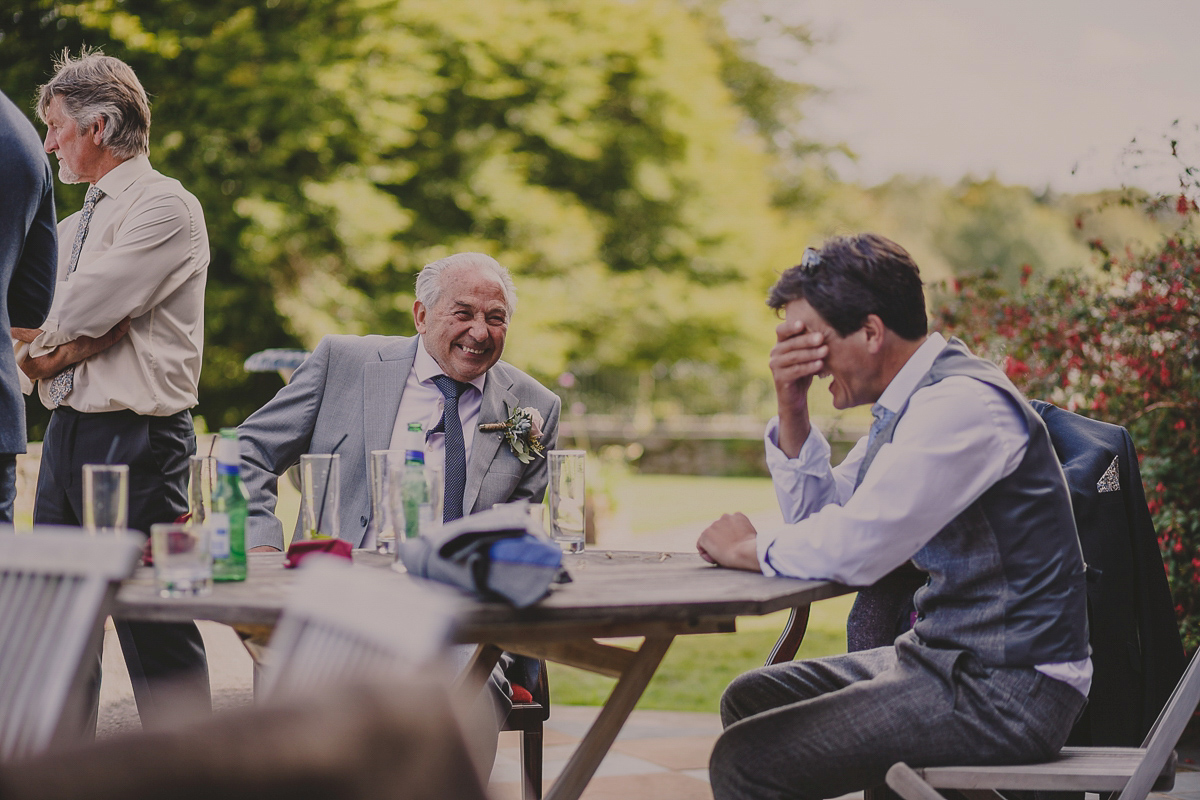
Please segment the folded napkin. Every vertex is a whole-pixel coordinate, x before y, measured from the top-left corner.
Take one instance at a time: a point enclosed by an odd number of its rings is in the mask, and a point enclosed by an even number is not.
[[[520,608],[531,605],[549,593],[551,582],[569,580],[561,566],[562,556],[560,547],[545,536],[540,526],[531,519],[524,503],[494,507],[443,525],[431,534],[404,541],[400,548],[400,557],[410,574],[443,582],[474,593],[487,600],[502,600]]]
[[[352,545],[348,541],[334,538],[328,539],[319,539],[295,541],[289,546],[283,565],[286,568],[294,568],[300,565],[303,559],[314,553],[322,553],[352,560]]]

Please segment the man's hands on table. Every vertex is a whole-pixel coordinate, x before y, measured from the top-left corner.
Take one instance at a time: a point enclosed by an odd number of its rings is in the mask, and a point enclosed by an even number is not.
[[[697,542],[697,549],[701,557],[710,562],[721,566],[759,572],[761,568],[757,555],[756,530],[745,515],[741,513],[724,515],[703,531]]]
[[[33,381],[51,377],[72,365],[80,362],[108,349],[126,335],[130,326],[131,319],[127,316],[100,337],[82,336],[58,346],[53,352],[39,357],[28,357],[21,361],[19,365],[25,374]],[[11,332],[13,338],[30,344],[43,332],[39,329],[20,328],[14,327]]]

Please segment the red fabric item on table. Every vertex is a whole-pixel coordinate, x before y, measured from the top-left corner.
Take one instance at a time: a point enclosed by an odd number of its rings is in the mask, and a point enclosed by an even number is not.
[[[340,539],[316,539],[293,542],[289,547],[283,565],[287,568],[298,567],[304,558],[314,553],[322,553],[352,560],[352,546],[348,541]]]

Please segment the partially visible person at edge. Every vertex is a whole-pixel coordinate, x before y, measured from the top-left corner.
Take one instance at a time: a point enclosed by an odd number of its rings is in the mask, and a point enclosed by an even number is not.
[[[509,409],[531,408],[540,424],[541,442],[548,451],[556,446],[561,400],[527,374],[500,360],[517,301],[516,288],[506,267],[482,253],[458,253],[427,264],[418,275],[413,313],[417,336],[326,336],[276,396],[239,426],[243,475],[249,496],[246,545],[253,551],[272,551],[284,548],[283,526],[275,514],[278,477],[307,453],[339,453],[341,469],[339,537],[361,547],[370,521],[368,462],[372,450],[403,449],[408,422],[421,422],[426,435],[427,465],[444,469],[444,521],[519,499],[541,502],[549,480],[546,459],[540,456],[524,464],[498,434],[479,432],[479,424],[505,421]],[[511,709],[512,690],[504,670],[512,658],[506,654],[481,699],[480,716],[491,719],[471,735],[481,763],[492,766],[499,728]],[[472,647],[458,650],[464,664]]]
[[[1064,478],[1042,421],[998,367],[971,354],[963,343],[928,331],[919,269],[905,249],[877,234],[833,238],[782,275],[770,292],[768,304],[784,315],[770,359],[779,412],[765,432],[767,459],[786,524],[758,532],[743,514],[724,515],[700,534],[700,555],[728,567],[867,587],[910,560],[928,579],[915,596],[915,624],[891,646],[757,669],[736,678],[721,697],[722,732],[710,759],[714,798],[826,798],[881,785],[890,765],[997,764],[1047,760],[1060,749],[1084,704],[1091,678],[1085,607],[1085,570]],[[871,404],[876,423],[839,466],[831,467],[829,444],[811,422],[808,399],[816,376],[829,376],[835,408]]]
[[[9,98],[0,91],[0,197],[5,198],[0,205],[0,331],[16,326],[27,329],[42,325],[49,311],[53,296],[57,254],[52,172],[36,130]],[[16,456],[26,452],[26,426],[21,377],[13,351],[23,356],[28,344],[14,338],[12,349],[0,348],[0,523],[12,523],[16,490]]]
[[[43,149],[57,157],[62,182],[90,184],[82,209],[60,222],[57,284],[52,309],[40,330],[14,330],[14,336],[30,345],[21,369],[38,384],[39,399],[53,412],[45,433],[34,511],[34,524],[80,525],[83,517],[81,477],[83,464],[111,462],[129,465],[128,526],[147,533],[153,523],[173,521],[187,511],[188,458],[196,451],[191,409],[196,404],[203,342],[204,294],[210,247],[199,201],[178,182],[154,170],[149,160],[150,107],[145,90],[131,68],[116,58],[85,50],[75,59],[64,51],[51,80],[40,89],[36,113],[48,127]],[[151,623],[114,620],[144,727],[176,716],[209,713],[211,704],[204,644],[195,623]],[[94,731],[100,670],[97,662],[89,727]]]

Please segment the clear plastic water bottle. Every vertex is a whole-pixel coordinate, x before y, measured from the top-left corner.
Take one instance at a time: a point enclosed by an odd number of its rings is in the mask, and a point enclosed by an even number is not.
[[[245,525],[248,511],[247,494],[240,475],[240,453],[236,428],[222,428],[216,451],[217,469],[217,481],[211,500],[210,531],[210,545],[213,558],[213,580],[218,581],[241,581],[246,579],[247,563],[245,540]]]
[[[401,489],[404,518],[404,535],[406,539],[416,538],[428,525],[427,519],[431,514],[431,504],[427,478],[425,472],[424,436],[422,423],[409,421],[405,438],[405,465],[401,481]]]

